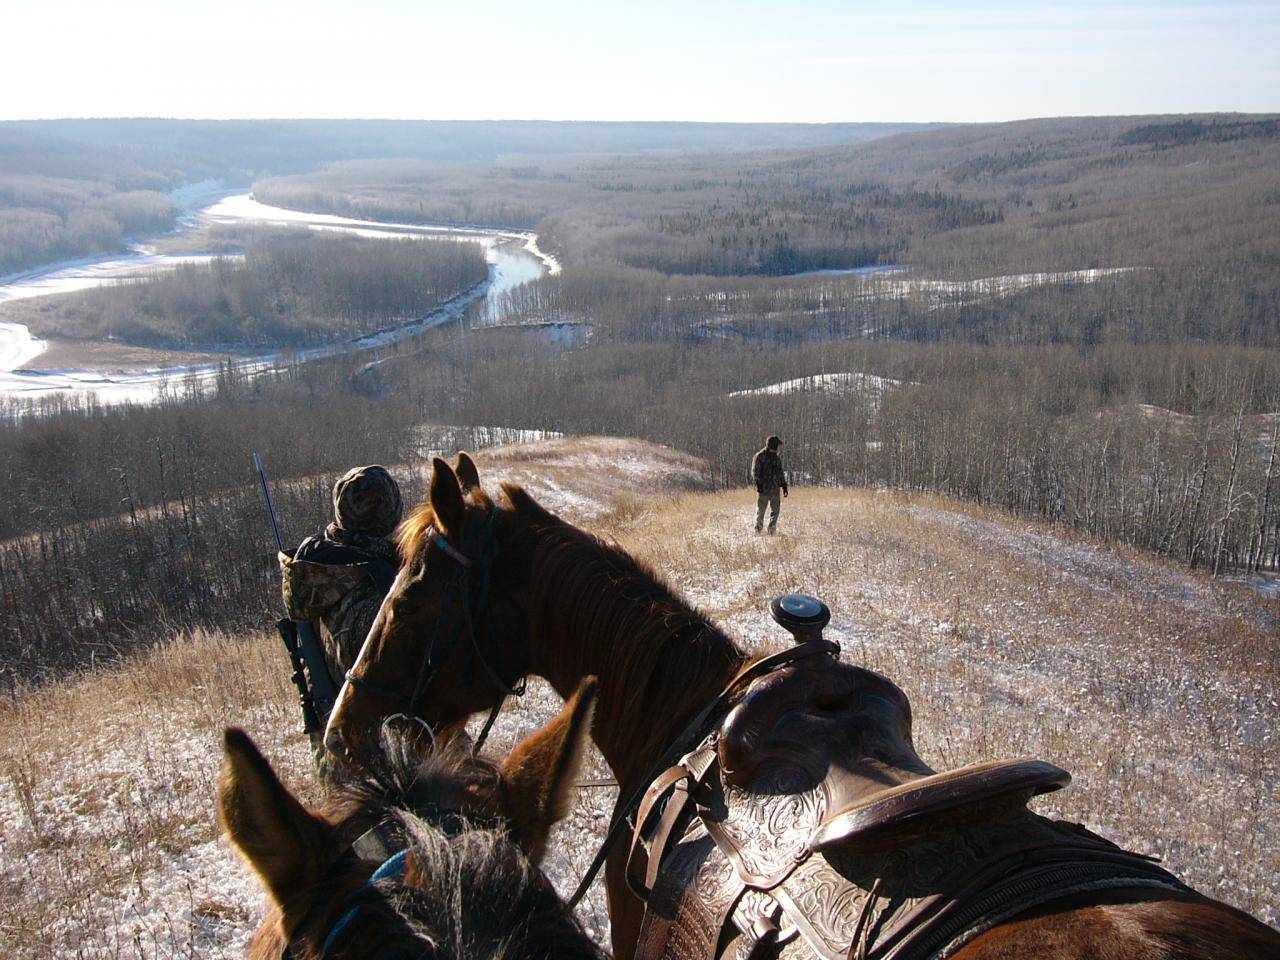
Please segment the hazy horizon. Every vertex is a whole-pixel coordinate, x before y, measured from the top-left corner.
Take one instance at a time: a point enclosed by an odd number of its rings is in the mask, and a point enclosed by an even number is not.
[[[15,42],[0,65],[0,88],[22,93],[0,101],[0,120],[80,118],[494,120],[677,122],[993,122],[1040,117],[1280,111],[1280,2],[1084,2],[1068,9],[1042,1],[951,4],[916,0],[890,12],[862,2],[800,0],[781,12],[768,3],[704,2],[693,8],[669,0],[633,5],[552,0],[537,7],[500,0],[477,10],[450,3],[373,0],[356,10],[334,0],[165,4],[157,0],[124,0],[109,7],[78,0],[17,0],[5,17]]]

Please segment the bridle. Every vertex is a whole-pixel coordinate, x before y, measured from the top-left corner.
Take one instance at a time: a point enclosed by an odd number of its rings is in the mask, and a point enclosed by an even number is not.
[[[376,894],[378,908],[393,910],[380,883],[404,880],[409,850],[400,843],[394,843],[387,831],[390,822],[383,822],[359,837],[352,845],[352,851],[363,859],[373,859],[380,864],[360,887],[345,900],[351,906],[327,929],[318,956],[323,960],[360,913],[376,905],[367,901]],[[435,957],[435,943],[428,938],[416,944],[429,950],[413,952],[405,948],[393,952],[392,957],[419,958]],[[297,960],[292,947],[295,937],[288,937],[280,955],[281,960]],[[391,846],[399,847],[398,852],[390,853]]]
[[[327,931],[318,956],[323,960],[346,929],[367,905],[358,901],[373,892],[386,899],[377,886],[382,881],[402,881],[406,872],[408,849],[400,851],[387,859],[373,872],[369,878],[348,900],[354,904]],[[290,946],[286,944],[281,956],[281,960],[295,960],[291,952]],[[434,956],[434,949],[430,955]]]
[[[492,708],[476,741],[475,750],[483,745],[508,696],[523,696],[527,680],[523,675],[514,683],[507,682],[492,661],[499,650],[490,595],[492,567],[499,548],[495,530],[497,513],[491,508],[480,524],[468,522],[463,537],[465,552],[451,545],[434,525],[426,529],[428,546],[434,546],[453,562],[453,572],[446,585],[442,604],[430,642],[425,646],[411,694],[407,697],[397,691],[374,684],[348,671],[345,678],[355,689],[372,694],[403,708],[383,720],[383,727],[399,718],[420,725],[434,742],[434,731],[417,713],[429,685],[436,677],[457,633],[452,627],[459,615],[471,649],[463,679],[474,683],[477,666],[501,695]],[[455,616],[455,605],[461,613]]]

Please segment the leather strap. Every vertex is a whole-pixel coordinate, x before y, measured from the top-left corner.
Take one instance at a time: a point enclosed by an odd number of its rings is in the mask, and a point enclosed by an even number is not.
[[[681,781],[688,777],[688,773],[681,765],[674,765],[658,777],[648,789],[638,810],[627,862],[626,877],[629,886],[642,899],[646,899],[652,891],[652,878],[648,876],[650,871],[646,865],[645,877],[640,876],[640,860],[642,855],[647,862],[660,860],[660,852],[655,844],[651,844],[646,854],[643,837],[647,830],[656,804]],[[668,802],[668,808],[676,801],[672,797]]]

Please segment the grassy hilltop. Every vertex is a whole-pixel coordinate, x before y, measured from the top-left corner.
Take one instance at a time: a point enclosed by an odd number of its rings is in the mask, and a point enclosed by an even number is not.
[[[794,488],[775,539],[751,534],[754,493],[704,491],[705,465],[683,454],[631,441],[585,438],[492,449],[479,455],[483,481],[523,482],[543,503],[648,559],[679,590],[753,650],[766,650],[786,639],[766,616],[769,598],[799,589],[825,598],[836,614],[828,631],[848,659],[889,675],[912,697],[919,752],[937,768],[1028,753],[1061,764],[1076,776],[1070,789],[1038,803],[1038,809],[1081,821],[1123,844],[1158,856],[1198,888],[1276,923],[1280,864],[1270,828],[1280,814],[1274,637],[1280,602],[1134,552],[1112,548],[946,499],[869,490]],[[252,880],[216,835],[212,805],[222,725],[246,726],[295,785],[315,796],[283,655],[264,623],[261,629],[181,635],[111,666],[85,669],[62,682],[18,691],[0,706],[0,836],[9,867],[0,908],[0,943],[9,953],[31,956],[240,956],[260,902]],[[584,790],[571,817],[553,836],[548,866],[561,890],[570,890],[602,834],[612,794]],[[536,684],[501,717],[490,748],[498,753],[557,709],[549,688]],[[608,920],[598,891],[583,909],[592,934],[605,940]]]

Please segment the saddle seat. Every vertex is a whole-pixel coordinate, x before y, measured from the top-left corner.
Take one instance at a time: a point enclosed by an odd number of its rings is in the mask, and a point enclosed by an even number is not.
[[[974,919],[966,912],[977,899],[985,903],[1017,878],[1016,894],[994,897],[998,907],[1024,909],[1044,900],[1023,891],[1029,884],[1049,896],[1055,888],[1177,883],[1167,873],[1074,825],[1056,824],[1025,809],[1031,797],[1066,786],[1071,776],[1051,763],[1029,758],[978,763],[940,774],[922,762],[911,743],[911,709],[905,694],[885,677],[823,656],[796,661],[758,679],[699,745],[653,783],[638,810],[626,878],[647,906],[637,957],[644,959],[675,956],[712,960],[733,947],[742,958],[772,957],[794,942],[826,960],[854,957],[901,959],[950,955],[929,945],[940,936],[951,944],[989,919],[994,907]]]

